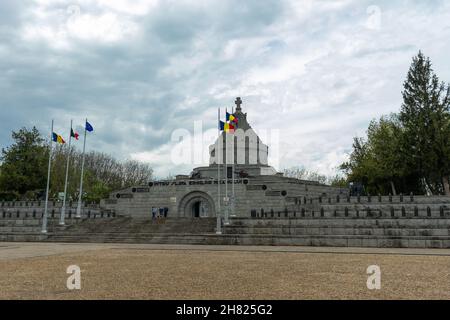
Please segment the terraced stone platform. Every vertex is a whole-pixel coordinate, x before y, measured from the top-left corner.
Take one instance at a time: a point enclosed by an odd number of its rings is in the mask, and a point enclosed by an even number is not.
[[[228,241],[237,244],[280,245],[319,246],[377,247],[444,248],[450,248],[450,218],[418,218],[414,219],[388,218],[280,218],[240,219],[233,219],[231,225],[225,227],[225,234],[229,237]]]
[[[99,219],[86,219],[75,225],[63,230],[57,230],[49,234],[46,241],[59,242],[87,242],[110,243],[175,243],[200,244],[204,241],[204,237],[210,234],[215,234],[215,226],[216,220],[211,218],[201,219],[187,218],[183,219],[175,218],[176,219],[156,220],[126,217],[117,217],[119,218]]]
[[[365,198],[329,199],[306,199],[283,211],[263,210],[250,212],[248,217],[234,217],[230,225],[224,226],[222,235],[216,235],[216,218],[187,218],[173,217],[158,221],[152,221],[151,217],[139,218],[128,216],[117,217],[108,213],[88,214],[77,220],[73,216],[66,219],[67,226],[59,226],[58,214],[49,218],[47,235],[41,233],[42,220],[39,215],[32,215],[27,212],[6,212],[0,216],[0,241],[32,241],[112,243],[135,243],[241,245],[277,245],[349,247],[446,248],[450,248],[450,211],[449,198],[408,197],[395,199]]]

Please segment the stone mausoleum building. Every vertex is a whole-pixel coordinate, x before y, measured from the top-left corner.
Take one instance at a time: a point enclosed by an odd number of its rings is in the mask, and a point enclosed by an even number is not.
[[[66,225],[60,226],[61,204],[53,200],[49,205],[47,233],[42,233],[44,203],[40,201],[13,201],[0,203],[0,241],[102,242],[197,244],[286,245],[317,246],[441,248],[450,248],[450,197],[445,196],[403,195],[376,195],[350,196],[347,191],[314,182],[285,177],[268,164],[270,148],[254,131],[241,107],[241,98],[236,98],[237,130],[232,134],[222,132],[209,150],[210,158],[208,166],[194,168],[190,175],[177,175],[175,180],[153,181],[114,192],[98,206],[83,205],[81,218],[75,217],[76,207],[70,203],[67,208]],[[152,208],[168,209],[167,219],[153,219]]]
[[[177,175],[175,180],[163,181],[152,181],[145,185],[134,186],[111,193],[109,199],[103,200],[101,206],[122,216],[141,217],[150,216],[152,207],[161,208],[168,207],[170,217],[215,217],[221,207],[224,212],[227,199],[229,204],[228,210],[231,216],[242,217],[249,217],[253,214],[264,212],[277,212],[289,210],[296,204],[306,197],[334,197],[339,194],[346,194],[347,190],[328,186],[316,182],[284,177],[282,173],[277,172],[268,162],[269,148],[258,136],[252,128],[241,106],[242,102],[238,96],[234,114],[237,119],[236,130],[234,134],[222,132],[220,136],[209,149],[210,153],[209,166],[195,168],[190,175]],[[228,198],[224,197],[226,187],[228,191]],[[233,179],[234,181],[234,202],[233,199]],[[219,192],[218,183],[220,183],[220,197]]]

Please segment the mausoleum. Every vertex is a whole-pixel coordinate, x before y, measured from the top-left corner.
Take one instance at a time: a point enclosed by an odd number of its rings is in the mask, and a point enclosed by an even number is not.
[[[151,181],[146,185],[137,185],[111,193],[109,198],[102,201],[101,206],[112,211],[117,215],[140,217],[150,216],[152,207],[162,208],[168,207],[170,217],[215,217],[220,210],[223,215],[228,211],[229,216],[248,217],[257,212],[286,211],[306,197],[334,197],[339,194],[345,194],[347,190],[314,182],[285,177],[268,164],[269,147],[260,138],[252,128],[247,118],[247,114],[242,111],[242,100],[238,97],[235,102],[236,106],[234,115],[237,119],[234,133],[223,131],[214,144],[209,147],[210,159],[208,166],[194,168],[190,175],[177,175],[175,180],[161,181]]]

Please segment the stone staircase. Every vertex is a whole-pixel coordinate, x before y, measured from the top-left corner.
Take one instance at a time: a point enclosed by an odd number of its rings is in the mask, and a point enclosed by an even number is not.
[[[238,218],[232,220],[230,225],[224,228],[224,234],[228,237],[227,242],[231,244],[258,245],[288,245],[311,246],[338,246],[361,247],[400,247],[423,248],[450,248],[450,218],[392,218],[388,217],[382,218],[347,218],[343,217],[317,218],[283,218]]]
[[[168,218],[163,222],[158,223],[149,219],[143,219],[127,217],[119,217],[110,219],[86,219],[79,223],[65,229],[55,230],[50,233],[46,241],[55,242],[78,242],[115,243],[161,243],[206,244],[208,236],[215,235],[216,220],[213,218]]]
[[[72,219],[66,219],[67,225],[63,227],[58,225],[59,219],[48,219],[48,234],[41,234],[42,219],[26,217],[18,218],[7,217],[0,219],[0,241],[36,241],[80,243],[84,242],[101,243],[146,243],[191,244],[244,245],[285,245],[310,246],[389,247],[431,248],[450,248],[450,216],[441,210],[433,210],[429,215],[421,210],[416,217],[412,211],[403,216],[402,212],[396,212],[393,217],[389,212],[374,216],[365,214],[362,218],[350,210],[347,217],[340,210],[338,216],[326,214],[322,216],[306,211],[303,216],[281,213],[251,218],[233,218],[229,226],[224,226],[222,235],[215,235],[216,218],[169,218],[163,223],[156,223],[147,218],[115,217]]]
[[[59,226],[59,219],[48,218],[47,229],[48,233],[44,235],[41,231],[42,227],[42,218],[23,217],[21,218],[11,217],[10,217],[0,219],[0,241],[24,241],[44,241],[51,233],[63,231],[68,226]],[[74,219],[66,219],[66,223],[69,225],[74,225],[81,221]]]

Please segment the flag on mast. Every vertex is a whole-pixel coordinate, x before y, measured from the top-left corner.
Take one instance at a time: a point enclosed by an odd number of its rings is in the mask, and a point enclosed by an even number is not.
[[[76,218],[81,218],[81,210],[82,204],[83,188],[84,169],[85,161],[85,154],[86,144],[87,132],[91,132],[95,130],[94,129],[93,126],[89,123],[87,119],[86,119],[85,123],[84,138],[83,148],[82,161],[80,184],[79,192],[77,209],[76,214]]]
[[[49,191],[50,187],[51,167],[52,153],[54,138],[55,133],[53,132],[54,126],[54,120],[52,120],[51,128],[50,141],[49,155],[48,170],[47,179],[46,192],[45,205],[43,217],[42,222],[42,227],[41,232],[43,233],[47,233],[47,223],[48,209]]]
[[[234,125],[227,122],[222,122],[224,121],[219,120],[219,130],[222,131],[233,133],[234,133],[235,127]]]
[[[72,127],[71,129],[71,137],[76,138],[74,139],[79,140],[79,136],[78,132],[74,132]]]
[[[226,121],[231,122],[237,123],[238,122],[238,118],[236,117],[235,116],[232,112],[231,114],[227,112],[226,113]]]
[[[228,188],[228,154],[227,137],[227,133],[231,130],[234,132],[234,127],[228,122],[229,118],[228,116],[229,114],[226,108],[226,116],[225,131],[224,135],[225,137],[225,168],[224,166],[225,172],[224,174],[225,178],[225,205],[224,224],[227,225],[229,224],[228,217],[229,212],[228,211],[229,207]],[[231,125],[231,129],[230,128]]]
[[[216,161],[218,169],[217,174],[218,195],[217,212],[216,214],[217,218],[216,230],[216,234],[221,234],[221,199],[220,186],[221,182],[220,177],[220,164],[221,160],[220,156],[221,138],[221,131],[223,130],[221,124],[223,123],[220,119],[220,108],[218,108],[218,136],[216,150],[215,155],[216,153]]]
[[[62,136],[57,134],[58,133],[52,132],[52,141],[55,142],[62,144],[65,144],[66,143]]]
[[[232,170],[232,187],[231,206],[231,216],[234,217],[235,215],[235,159],[237,159],[237,155],[234,154],[234,152],[237,152],[237,149],[234,148],[234,143],[233,146],[233,155]],[[234,116],[234,107],[232,107],[232,115],[233,119],[231,120],[236,124],[236,128],[238,125],[238,118]],[[234,142],[234,138],[233,136],[233,140]]]
[[[95,129],[93,127],[86,119],[86,126],[85,124],[86,131],[91,132]]]
[[[66,201],[67,197],[68,179],[70,162],[71,150],[71,143],[72,137],[78,140],[78,133],[74,132],[73,129],[73,122],[71,119],[70,128],[70,133],[68,146],[67,159],[66,167],[65,180],[64,193],[63,200],[63,204],[61,208],[60,220],[59,224],[61,225],[65,225],[65,219]]]

